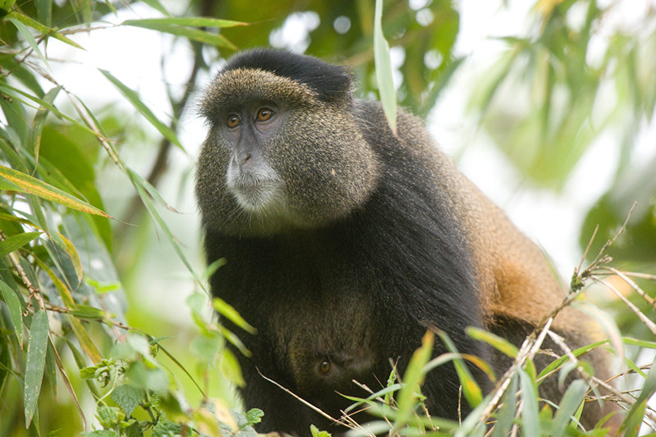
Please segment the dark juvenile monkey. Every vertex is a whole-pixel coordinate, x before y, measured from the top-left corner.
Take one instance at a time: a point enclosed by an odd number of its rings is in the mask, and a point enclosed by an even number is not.
[[[329,422],[259,375],[258,371],[337,418],[349,402],[335,392],[366,395],[350,382],[355,379],[376,391],[387,380],[394,360],[402,373],[426,330],[433,326],[447,332],[460,352],[481,356],[502,371],[510,362],[464,334],[467,326],[486,328],[519,344],[527,332],[562,301],[564,294],[538,249],[437,149],[418,118],[399,110],[397,137],[390,132],[379,103],[353,99],[351,75],[345,68],[324,63],[316,58],[272,50],[257,50],[241,53],[227,62],[207,89],[200,108],[210,127],[198,161],[196,194],[201,212],[208,263],[224,257],[228,263],[211,277],[212,292],[232,305],[258,329],[257,334],[241,336],[252,357],[239,359],[248,385],[241,391],[246,408],[259,407],[267,413],[258,430],[308,434],[310,423],[334,432]],[[431,414],[457,419],[459,381],[453,365],[442,365],[428,374],[423,389]],[[556,318],[553,328],[575,347],[597,340],[588,317],[568,308]],[[609,376],[602,352],[593,352],[591,357],[599,377]],[[583,413],[588,426],[600,418],[601,410],[594,404]],[[543,394],[557,400],[561,393],[555,385]],[[486,390],[492,386],[482,375],[474,373]],[[436,341],[435,355],[445,351]]]

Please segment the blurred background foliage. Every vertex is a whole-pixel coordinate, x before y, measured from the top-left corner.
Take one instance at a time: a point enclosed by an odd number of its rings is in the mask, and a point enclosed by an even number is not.
[[[222,62],[240,49],[266,45],[303,52],[352,67],[360,97],[377,99],[372,45],[374,2],[369,0],[280,0],[273,2],[194,0],[180,1],[0,0],[0,239],[0,279],[2,283],[0,329],[0,435],[73,435],[92,423],[138,430],[117,415],[129,405],[143,404],[137,419],[151,423],[153,435],[166,435],[167,420],[185,415],[211,436],[217,418],[234,432],[245,429],[257,419],[221,416],[224,408],[234,406],[226,381],[242,383],[232,356],[217,352],[224,341],[237,341],[214,321],[203,287],[205,276],[193,195],[193,161],[204,131],[196,116],[195,96]],[[560,196],[582,187],[570,183],[578,165],[593,153],[613,174],[599,199],[589,199],[578,236],[580,257],[598,226],[589,254],[591,258],[619,230],[634,202],[638,202],[625,230],[608,252],[618,268],[656,274],[656,4],[645,1],[629,21],[620,19],[628,1],[538,0],[515,16],[523,24],[495,37],[502,48],[483,54],[459,48],[465,14],[477,14],[475,2],[440,0],[385,0],[382,28],[390,44],[398,102],[431,123],[441,123],[434,115],[453,91],[466,104],[464,128],[478,132],[512,167],[521,186]],[[612,301],[608,304],[624,333],[648,339],[651,334],[632,312]],[[117,36],[109,45],[119,54],[110,66],[88,60],[110,58],[94,44],[104,32]],[[146,77],[134,60],[154,53],[162,71],[157,77]],[[629,296],[649,318],[656,316],[652,301]],[[144,385],[131,392],[122,381],[126,373]],[[102,386],[119,387],[124,396],[103,396]],[[653,281],[636,279],[650,296],[656,293]],[[154,43],[134,55],[138,37]],[[497,11],[518,9],[514,2],[499,1]],[[601,184],[594,169],[584,184]],[[469,145],[464,142],[452,155],[459,157]],[[155,95],[144,83],[159,85]],[[484,68],[471,67],[482,56]],[[226,21],[199,20],[191,17],[210,17]],[[46,371],[42,389],[38,371]],[[157,399],[148,399],[144,393],[157,393]],[[87,368],[80,379],[77,368]]]

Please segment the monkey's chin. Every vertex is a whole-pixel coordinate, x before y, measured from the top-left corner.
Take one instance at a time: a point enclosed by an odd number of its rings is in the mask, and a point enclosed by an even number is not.
[[[260,181],[256,183],[244,184],[238,184],[229,188],[239,206],[247,213],[253,216],[271,220],[286,215],[286,197],[283,189],[279,183],[275,182],[264,182]]]

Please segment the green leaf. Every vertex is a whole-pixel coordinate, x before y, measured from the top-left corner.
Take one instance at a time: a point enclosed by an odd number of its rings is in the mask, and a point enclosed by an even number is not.
[[[453,362],[463,388],[463,393],[468,402],[472,407],[476,407],[482,402],[483,398],[482,392],[462,358],[455,358]],[[447,349],[454,354],[459,354],[455,346],[447,334],[442,331],[438,331],[438,334],[444,343]]]
[[[89,335],[84,328],[82,324],[78,319],[71,315],[67,315],[67,319],[71,326],[82,347],[94,364],[96,364],[102,361],[102,356],[98,350],[95,344]]]
[[[22,21],[31,20],[31,19],[14,11],[11,11],[7,17],[8,20],[14,24],[25,40],[29,44],[32,49],[41,59],[44,63],[49,69],[49,65],[47,60],[39,48],[38,44],[31,33],[27,27]],[[19,21],[18,17],[22,17],[25,18]]]
[[[186,154],[186,151],[179,141],[175,132],[159,120],[143,102],[140,96],[134,91],[125,85],[108,71],[100,69],[99,71],[113,84],[118,88],[120,92],[124,95],[137,111],[143,115],[157,130],[173,144],[175,145]]]
[[[384,36],[382,29],[382,16],[383,4],[382,0],[376,0],[374,26],[374,56],[376,75],[382,106],[389,125],[392,131],[396,136],[396,97],[393,79],[392,69],[389,51],[389,46]]]
[[[35,3],[36,5],[38,21],[49,27],[52,25],[52,0],[36,0]]]
[[[186,26],[225,27],[231,27],[245,25],[245,23],[198,17],[190,17],[188,18],[172,18],[133,20],[126,21],[122,24],[131,26],[149,29],[171,34],[200,42],[204,44],[216,46],[238,51],[238,47],[224,37],[223,35],[211,33],[200,29],[185,27]]]
[[[208,27],[227,28],[239,26],[247,26],[248,23],[236,21],[219,19],[206,17],[172,17],[168,18],[156,18],[152,19],[130,20],[125,21],[123,24],[141,27],[162,25],[176,25],[196,27]],[[155,29],[155,27],[149,27]]]
[[[83,437],[118,437],[118,436],[115,431],[109,430],[96,430],[92,431],[82,432],[81,435]]]
[[[523,406],[521,411],[522,423],[522,429],[523,435],[528,437],[541,435],[538,405],[538,396],[535,384],[530,375],[524,369],[518,369],[520,380],[520,386],[522,393]]]
[[[112,218],[111,216],[87,203],[72,196],[67,193],[40,180],[26,174],[4,166],[0,166],[0,175],[6,179],[20,187],[22,191],[32,194],[42,198],[80,211],[98,215],[108,218]]]
[[[104,405],[100,405],[97,409],[96,416],[99,422],[103,427],[108,428],[113,428],[125,419],[125,415],[120,408],[116,407],[109,407]]]
[[[637,400],[631,408],[620,428],[620,434],[629,437],[637,436],[640,428],[642,424],[642,420],[649,401],[656,392],[656,360],[654,360]]]
[[[4,17],[11,9],[15,2],[15,0],[0,0],[0,18]]]
[[[137,361],[132,364],[126,373],[129,379],[131,385],[141,388],[145,390],[150,390],[162,396],[166,395],[169,385],[169,379],[168,374],[161,369],[157,368],[147,368],[143,362]]]
[[[29,232],[11,236],[0,242],[0,256],[4,256],[24,246],[33,240],[41,234],[41,232]]]
[[[142,2],[150,6],[165,15],[170,16],[170,14],[159,1],[160,0],[142,0]]]
[[[246,420],[247,424],[245,425],[250,426],[252,426],[256,424],[261,422],[262,418],[265,414],[262,410],[255,408],[253,408],[246,412],[244,416]]]
[[[142,389],[133,387],[125,384],[116,387],[111,393],[111,399],[123,409],[127,417],[131,417],[133,410],[144,400],[144,392]]]
[[[43,378],[46,359],[46,350],[48,342],[48,336],[49,330],[48,317],[45,311],[39,310],[33,315],[30,331],[25,371],[24,390],[24,407],[26,428],[29,428],[31,422],[37,406],[39,396]]]
[[[491,437],[505,437],[510,436],[516,409],[518,378],[517,373],[514,373],[512,377],[511,382],[504,394],[502,400],[502,404],[497,411],[497,420]]]
[[[221,315],[225,317],[239,327],[252,334],[254,334],[258,331],[252,326],[240,315],[236,309],[220,298],[217,297],[212,300],[212,305],[217,312]]]
[[[162,417],[157,423],[153,429],[152,437],[168,437],[171,435],[179,435],[182,431],[182,425],[167,420]]]
[[[237,386],[241,388],[245,387],[246,383],[243,377],[242,371],[238,361],[234,354],[230,350],[226,348],[223,352],[222,356],[221,365],[221,370],[228,380]]]
[[[551,372],[563,365],[566,362],[570,359],[565,355],[555,360],[542,370],[540,374],[538,375],[537,380],[541,380],[543,378]],[[599,346],[608,342],[608,340],[602,340],[597,342],[596,342],[574,350],[572,351],[574,356],[577,357]]]
[[[9,19],[16,24],[15,21],[17,21],[38,31],[45,36],[51,36],[63,42],[79,49],[85,50],[81,46],[76,43],[55,30],[47,27],[35,20],[25,15],[19,13],[15,11],[11,11],[9,15]]]
[[[50,112],[48,108],[44,107],[40,107],[36,114],[35,114],[30,133],[31,137],[31,142],[34,148],[34,154],[37,164],[39,156],[41,141],[41,136],[43,128],[47,120],[47,116]],[[57,86],[48,91],[48,93],[42,99],[50,105],[48,106],[53,106],[53,102],[62,88],[62,86]]]
[[[320,431],[315,425],[311,425],[310,429],[312,437],[331,437],[331,435],[329,432],[325,431]]]
[[[570,385],[563,396],[557,412],[554,418],[552,433],[553,436],[559,436],[564,435],[567,426],[576,414],[583,401],[587,387],[586,383],[582,380],[575,380]]]
[[[468,335],[473,339],[483,341],[511,358],[516,358],[518,352],[518,348],[507,340],[485,330],[474,327],[467,327],[465,330]]]
[[[403,377],[403,385],[397,397],[398,407],[398,414],[394,423],[394,427],[389,435],[394,435],[408,422],[414,411],[417,395],[420,391],[420,387],[423,382],[425,375],[424,368],[430,359],[432,353],[434,342],[434,335],[432,331],[427,331],[422,340],[422,345],[414,352]]]
[[[143,184],[141,182],[143,179],[133,171],[131,169],[127,168],[128,173],[141,199],[150,215],[165,233],[167,237],[180,259],[202,289],[203,286],[198,276],[180,247],[177,240],[154,206],[152,200]]]
[[[9,309],[10,317],[20,345],[22,346],[23,334],[23,327],[21,303],[15,292],[3,281],[0,281],[0,288],[5,303]]]
[[[77,309],[71,311],[72,315],[78,318],[91,319],[103,319],[108,317],[108,313],[106,311],[91,306],[83,305],[77,305]]]

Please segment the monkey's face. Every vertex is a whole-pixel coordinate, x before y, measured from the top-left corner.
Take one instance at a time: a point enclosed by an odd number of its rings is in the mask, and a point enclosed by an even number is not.
[[[320,227],[346,216],[366,200],[376,185],[378,166],[375,155],[360,133],[351,111],[351,101],[323,102],[317,98],[316,93],[302,83],[261,70],[239,69],[220,74],[208,90],[201,109],[210,124],[210,131],[199,156],[196,192],[205,225],[219,231],[236,234],[267,235],[291,229]]]

